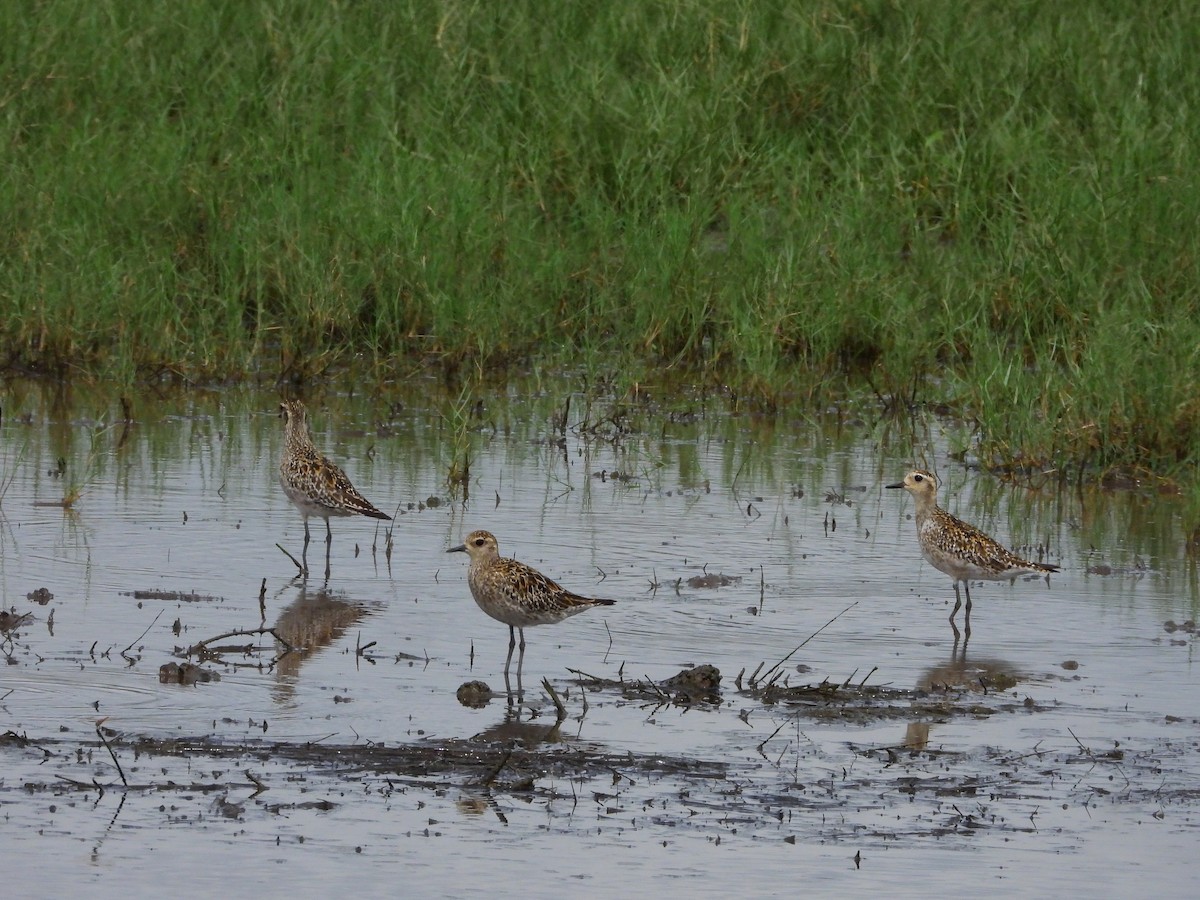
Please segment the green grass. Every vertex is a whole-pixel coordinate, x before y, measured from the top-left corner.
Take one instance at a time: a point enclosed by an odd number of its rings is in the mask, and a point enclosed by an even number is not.
[[[633,381],[669,367],[771,406],[808,405],[873,391],[893,408],[913,402],[944,405],[977,424],[985,462],[1007,467],[1140,467],[1171,475],[1193,470],[1200,447],[1196,217],[1200,204],[1200,78],[1191,45],[1200,17],[1189,2],[931,0],[925,3],[690,0],[655,2],[224,0],[179,4],[30,0],[0,4],[6,51],[0,59],[0,365],[132,381],[169,372],[192,378],[309,377],[364,361],[384,377],[427,363],[491,374],[515,365],[578,365]]]

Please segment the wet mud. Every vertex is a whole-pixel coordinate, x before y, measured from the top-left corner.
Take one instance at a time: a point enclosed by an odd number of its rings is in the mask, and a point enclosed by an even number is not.
[[[721,692],[716,667],[703,664],[658,683],[579,677],[551,692],[564,703],[558,713],[545,695],[529,705],[505,706],[503,697],[493,695],[502,711],[499,723],[465,739],[418,740],[396,744],[216,739],[211,734],[169,738],[132,735],[98,724],[94,740],[9,732],[0,735],[0,753],[26,773],[0,784],[0,802],[6,795],[78,796],[97,802],[106,795],[243,796],[221,813],[238,819],[288,810],[327,811],[350,800],[303,801],[272,798],[295,793],[296,784],[348,792],[428,792],[431,799],[453,789],[494,809],[505,796],[519,796],[522,803],[584,797],[613,815],[634,805],[654,809],[658,823],[709,828],[713,822],[696,810],[720,811],[721,818],[754,829],[775,828],[785,818],[807,839],[846,836],[845,820],[906,800],[907,814],[869,826],[874,838],[938,837],[978,832],[1037,833],[1039,812],[1048,803],[1150,804],[1161,810],[1200,803],[1189,759],[1200,751],[1200,739],[1160,740],[1137,746],[1076,744],[1073,749],[1017,751],[998,746],[967,754],[942,748],[929,741],[931,727],[998,716],[1032,718],[1052,707],[1019,692],[986,686],[1003,680],[983,665],[969,683],[951,684],[942,673],[930,672],[929,687],[908,689],[848,683],[760,684]],[[588,716],[611,704],[637,703],[647,719],[673,706],[703,715],[737,707],[744,720],[776,707],[784,711],[783,722],[755,746],[756,759],[616,750],[570,736]],[[798,746],[792,733],[823,722],[864,727],[897,720],[908,723],[902,740],[885,746],[869,740],[828,758]],[[205,679],[183,677],[198,667],[172,665],[176,681],[195,685]],[[807,812],[840,818],[794,820]]]

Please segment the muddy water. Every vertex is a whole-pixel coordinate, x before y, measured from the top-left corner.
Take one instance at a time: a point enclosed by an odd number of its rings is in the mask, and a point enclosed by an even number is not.
[[[273,394],[235,392],[135,399],[126,425],[118,397],[12,385],[0,405],[0,575],[6,619],[0,689],[0,827],[9,860],[7,896],[44,895],[95,886],[142,895],[181,885],[241,893],[292,888],[383,894],[493,896],[498,878],[528,894],[782,894],[801,877],[808,890],[901,895],[978,888],[1022,894],[1088,889],[1097,896],[1192,894],[1191,860],[1200,830],[1200,673],[1193,630],[1166,625],[1200,619],[1198,581],[1169,496],[1014,488],[950,460],[962,437],[923,423],[768,421],[735,413],[713,398],[590,400],[558,382],[537,382],[476,405],[430,385],[373,399],[331,391],[310,396],[316,441],[378,506],[397,515],[391,531],[368,519],[334,520],[330,578],[301,579],[277,543],[298,556],[304,529],[275,481],[281,434]],[[465,583],[466,558],[444,552],[475,527],[494,531],[503,550],[582,592],[617,599],[617,605],[527,633],[523,702],[465,706],[454,695],[462,683],[479,679],[501,692],[508,631],[476,609]],[[941,472],[944,506],[1064,569],[1056,578],[977,586],[969,645],[952,641],[950,581],[919,561],[909,499],[881,489],[915,461]],[[689,695],[666,680],[701,663],[720,669],[718,693]],[[447,471],[469,462],[467,489],[448,487]],[[200,682],[160,682],[160,669],[175,665]],[[323,556],[323,528],[316,522],[310,560]],[[566,708],[559,722],[544,677]],[[79,490],[72,507],[47,506]]]

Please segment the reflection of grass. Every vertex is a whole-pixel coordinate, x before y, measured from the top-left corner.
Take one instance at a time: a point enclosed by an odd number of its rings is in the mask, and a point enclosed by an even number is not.
[[[0,480],[0,505],[2,505],[4,499],[16,476],[17,465],[22,454],[18,452],[11,463],[7,466],[7,470],[4,476]]]
[[[90,443],[89,449],[82,473],[78,478],[74,476],[75,468],[71,466],[72,478],[66,483],[62,499],[54,501],[36,501],[34,505],[60,507],[67,510],[73,509],[75,505],[85,494],[89,483],[95,477],[100,450],[97,445],[98,439],[116,426],[111,425],[88,431]]]
[[[474,405],[474,393],[470,382],[465,382],[455,399],[447,404],[443,419],[450,432],[450,461],[447,468],[447,482],[452,491],[459,487],[467,488],[470,475],[470,428]]]
[[[96,473],[99,450],[97,446],[97,440],[101,435],[110,430],[111,426],[100,429],[89,431],[90,441],[90,446],[83,472],[79,478],[74,478],[67,484],[61,504],[66,509],[71,509],[84,494]]]
[[[5,497],[15,478],[17,469],[24,450],[24,444],[21,449],[16,452],[12,461],[6,464],[3,476],[0,476],[0,506],[2,506]],[[3,428],[3,408],[0,406],[0,428]]]
[[[22,175],[0,183],[0,225],[12,244],[0,273],[0,340],[18,362],[70,372],[102,367],[128,382],[139,372],[241,376],[267,364],[286,377],[309,378],[359,356],[499,367],[534,357],[635,380],[664,367],[720,383],[755,406],[826,405],[860,389],[893,406],[936,402],[979,422],[987,462],[1034,467],[1137,465],[1190,473],[1200,460],[1194,234],[1200,160],[1191,4],[1161,3],[1150,16],[1132,4],[899,4],[884,0],[821,6],[693,0],[681,16],[668,4],[469,4],[358,3],[226,4],[217,23],[203,4],[108,5],[49,0],[38,5],[39,40],[19,42],[0,64],[1,101],[14,138],[0,146],[0,165]],[[24,6],[0,3],[0,31],[25,33]]]

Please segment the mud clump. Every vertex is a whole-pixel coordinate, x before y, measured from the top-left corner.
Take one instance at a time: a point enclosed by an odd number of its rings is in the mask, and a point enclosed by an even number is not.
[[[694,576],[688,579],[686,583],[690,587],[694,589],[716,588],[723,587],[738,583],[742,580],[739,576],[727,576],[723,574],[706,574],[701,576]]]
[[[159,670],[159,682],[166,684],[179,684],[187,686],[194,685],[198,683],[206,683],[220,680],[220,674],[214,671],[206,669],[198,665],[186,662],[182,664],[171,662],[161,666]]]
[[[689,669],[681,670],[678,674],[662,681],[654,681],[649,679],[615,680],[590,675],[579,670],[569,668],[568,671],[580,678],[581,682],[594,690],[616,690],[626,699],[681,706],[702,702],[719,703],[721,674],[718,668],[709,664],[702,664]]]
[[[473,680],[462,684],[457,690],[456,695],[458,702],[465,707],[477,709],[485,707],[495,694],[487,683],[479,680]]]
[[[702,664],[689,669],[684,670],[661,683],[663,688],[676,694],[675,701],[695,702],[700,701],[718,702],[721,677],[719,669],[711,664]]]
[[[131,592],[121,592],[123,596],[130,596],[136,600],[142,601],[153,600],[182,603],[187,602],[212,602],[221,599],[216,596],[199,594],[194,591],[188,592],[164,590],[135,590]]]
[[[44,606],[55,597],[47,588],[43,586],[30,592],[26,596],[28,600],[32,601]]]

